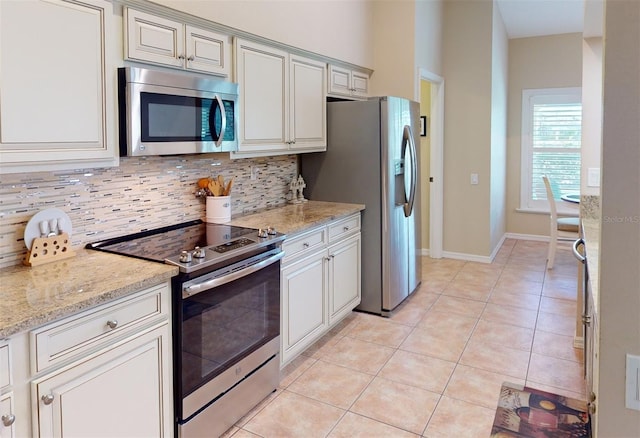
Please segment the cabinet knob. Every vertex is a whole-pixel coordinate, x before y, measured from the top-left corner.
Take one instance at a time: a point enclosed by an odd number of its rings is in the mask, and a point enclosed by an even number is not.
[[[6,427],[8,427],[12,425],[15,421],[15,415],[11,414],[6,414],[1,417],[3,425]]]
[[[111,329],[115,329],[118,325],[118,321],[116,320],[108,320],[106,324]]]
[[[345,232],[349,231],[349,227],[348,226],[344,226],[343,229],[344,233]]]
[[[308,248],[310,246],[309,243],[305,242],[304,241],[303,246],[304,248]]]
[[[43,395],[41,398],[42,402],[46,405],[50,405],[54,400],[54,396],[51,394],[46,394],[48,395]]]
[[[178,54],[178,59],[180,60],[184,60],[185,58],[186,57],[182,54],[180,54],[179,56]]]
[[[189,61],[194,61],[195,57],[194,55],[190,55],[187,59]]]

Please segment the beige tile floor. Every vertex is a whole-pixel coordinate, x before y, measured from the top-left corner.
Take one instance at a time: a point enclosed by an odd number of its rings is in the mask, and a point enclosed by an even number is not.
[[[569,250],[558,250],[554,270],[545,270],[547,244],[540,242],[507,239],[492,265],[455,260],[423,258],[423,282],[419,289],[389,318],[354,312],[285,368],[279,388],[226,433],[224,437],[419,437],[489,437],[500,387],[504,381],[519,383],[584,400],[584,382],[582,378],[582,350],[573,348],[577,264]]]

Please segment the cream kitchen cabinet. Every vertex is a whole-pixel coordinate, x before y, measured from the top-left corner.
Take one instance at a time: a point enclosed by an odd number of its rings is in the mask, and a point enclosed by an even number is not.
[[[265,45],[236,38],[234,46],[236,80],[239,84],[241,92],[240,103],[239,148],[238,153],[231,153],[233,158],[319,151],[326,151],[326,64]]]
[[[15,421],[16,417],[15,413],[12,388],[11,387],[13,378],[12,375],[10,355],[9,351],[10,347],[9,340],[0,341],[0,438],[11,438],[15,437]]]
[[[170,330],[170,286],[165,283],[30,331],[31,368],[35,378],[30,381],[31,396],[34,407],[33,417],[34,437],[92,436],[98,431],[104,436],[116,437],[139,436],[165,437],[173,434],[172,379]]]
[[[28,366],[28,344],[27,335],[14,335],[8,339],[0,340],[0,438],[8,438],[31,437],[31,419],[28,382],[29,373]]]
[[[149,328],[111,346],[93,357],[77,361],[65,368],[32,381],[32,398],[37,404],[37,416],[34,422],[39,437],[94,436],[98,430],[101,436],[118,437],[138,436],[163,437],[172,436],[172,401],[170,395],[171,377],[169,359],[169,325],[165,322]]]
[[[348,217],[308,231],[286,240],[283,245],[285,256],[283,260],[281,278],[281,304],[282,308],[281,331],[281,365],[284,366],[307,348],[353,310],[360,303],[361,295],[361,283],[360,259],[361,255],[360,212]]]
[[[351,70],[332,65],[329,65],[328,73],[329,79],[328,94],[339,96],[359,98],[367,98],[369,94],[369,76],[365,73],[360,72],[355,70]]]
[[[227,77],[231,76],[231,44],[229,36],[196,27],[125,7],[125,58],[130,60],[146,62],[197,71]]]
[[[0,172],[9,173],[30,171],[114,166],[118,164],[116,123],[116,72],[118,32],[114,32],[113,3],[106,0],[36,0],[32,1],[0,1],[0,151]]]
[[[14,426],[16,417],[15,416],[13,402],[13,394],[10,392],[0,395],[0,438],[14,438],[16,435]]]
[[[281,276],[282,322],[281,338],[282,342],[281,360],[284,364],[299,354],[328,330],[327,261],[327,254],[325,248],[297,262],[283,268]]]

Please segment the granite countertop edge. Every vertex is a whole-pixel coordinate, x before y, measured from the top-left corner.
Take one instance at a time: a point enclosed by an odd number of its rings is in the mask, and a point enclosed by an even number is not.
[[[365,210],[365,205],[322,201],[309,201],[301,204],[289,204],[279,207],[232,218],[230,225],[254,228],[274,227],[277,231],[291,237],[305,232],[309,230],[346,217]]]
[[[2,289],[2,300],[0,304],[0,338],[4,338],[39,327],[46,324],[162,283],[168,281],[179,272],[177,267],[93,250],[77,249],[75,257],[34,267],[14,266],[0,270]]]
[[[39,327],[46,324],[159,284],[168,281],[179,272],[177,267],[93,250],[77,249],[75,257],[35,267],[17,266],[0,269],[0,279],[2,299],[0,303],[0,338],[4,338]],[[310,201],[300,204],[291,204],[232,218],[230,225],[258,228],[272,226],[289,237],[364,210],[365,205],[317,201]]]

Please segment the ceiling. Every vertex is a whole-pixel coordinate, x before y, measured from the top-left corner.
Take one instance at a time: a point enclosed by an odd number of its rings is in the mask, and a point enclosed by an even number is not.
[[[584,26],[585,3],[593,0],[496,0],[504,22],[509,38],[519,38],[569,33],[582,33]]]

